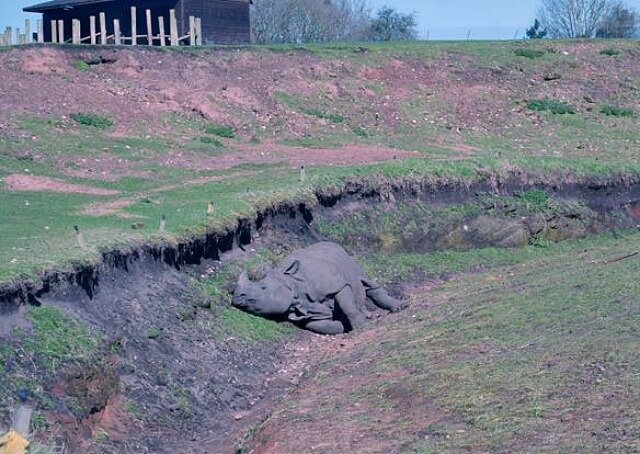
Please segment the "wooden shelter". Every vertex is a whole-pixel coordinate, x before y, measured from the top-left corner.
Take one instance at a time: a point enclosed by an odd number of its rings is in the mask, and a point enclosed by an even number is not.
[[[99,29],[107,36],[119,35],[120,30],[137,30],[141,32],[132,43],[137,44],[154,44],[155,40],[150,37],[164,35],[164,30],[170,30],[170,20],[174,15],[179,36],[193,35],[193,18],[198,17],[201,31],[198,42],[202,44],[250,44],[250,6],[253,0],[53,0],[24,8],[24,12],[43,13],[43,33],[45,37],[52,37],[51,42],[60,42],[59,37],[64,37],[65,42],[73,42],[73,30],[79,26],[81,36],[93,33],[97,27],[104,25],[106,30]],[[101,24],[96,24],[96,18],[101,18]],[[151,29],[147,30],[146,24],[150,24]]]

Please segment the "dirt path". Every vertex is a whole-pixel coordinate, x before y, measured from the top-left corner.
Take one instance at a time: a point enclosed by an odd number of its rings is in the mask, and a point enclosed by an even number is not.
[[[13,174],[5,177],[5,186],[8,190],[15,191],[32,191],[45,192],[68,193],[86,194],[93,195],[116,195],[120,193],[119,191],[93,187],[85,185],[72,184],[59,180],[41,176],[31,175]]]

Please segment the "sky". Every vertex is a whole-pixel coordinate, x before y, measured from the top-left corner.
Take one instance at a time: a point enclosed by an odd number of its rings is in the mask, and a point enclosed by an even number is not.
[[[435,40],[450,39],[467,39],[468,34],[471,39],[510,39],[523,37],[526,29],[533,22],[540,0],[370,0],[372,7],[376,8],[386,4],[404,12],[416,12],[419,23],[419,30],[421,37]],[[0,0],[0,32],[7,26],[24,28],[25,17],[37,18],[39,15],[28,15],[21,12],[21,8],[45,0]],[[628,0],[627,4],[640,11],[640,0]]]

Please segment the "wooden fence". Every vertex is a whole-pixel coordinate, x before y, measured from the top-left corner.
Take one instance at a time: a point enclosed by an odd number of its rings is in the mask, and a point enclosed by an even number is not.
[[[159,34],[153,34],[153,15],[150,9],[146,9],[146,29],[144,34],[140,34],[144,27],[139,30],[137,20],[137,7],[131,7],[131,26],[130,35],[126,36],[121,28],[119,19],[113,19],[113,33],[108,35],[106,14],[102,12],[89,18],[89,34],[84,36],[80,19],[71,19],[71,39],[65,39],[65,20],[52,20],[50,34],[46,37],[42,20],[37,20],[37,30],[32,32],[30,19],[25,20],[24,34],[18,27],[13,33],[12,27],[6,27],[4,33],[0,34],[0,46],[7,46],[15,44],[45,43],[96,44],[105,45],[109,44],[120,45],[131,45],[135,46],[140,44],[166,46],[179,46],[182,42],[192,46],[202,46],[202,23],[200,18],[193,16],[189,16],[189,33],[180,37],[175,10],[169,10],[169,34],[166,34],[165,19],[161,16],[157,16]]]

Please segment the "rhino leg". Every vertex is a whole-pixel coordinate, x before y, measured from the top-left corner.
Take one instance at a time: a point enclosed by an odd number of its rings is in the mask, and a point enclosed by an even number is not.
[[[345,330],[344,325],[340,321],[334,320],[319,320],[317,321],[312,321],[304,325],[304,328],[319,334],[330,335],[342,334]]]
[[[335,296],[335,301],[340,310],[346,318],[349,324],[351,329],[362,327],[366,322],[367,320],[364,314],[356,306],[354,294],[350,286],[347,286]]]
[[[405,303],[390,296],[384,288],[377,286],[371,286],[368,282],[364,281],[362,282],[365,287],[367,297],[374,302],[374,304],[383,309],[393,312],[397,312],[407,307]]]

